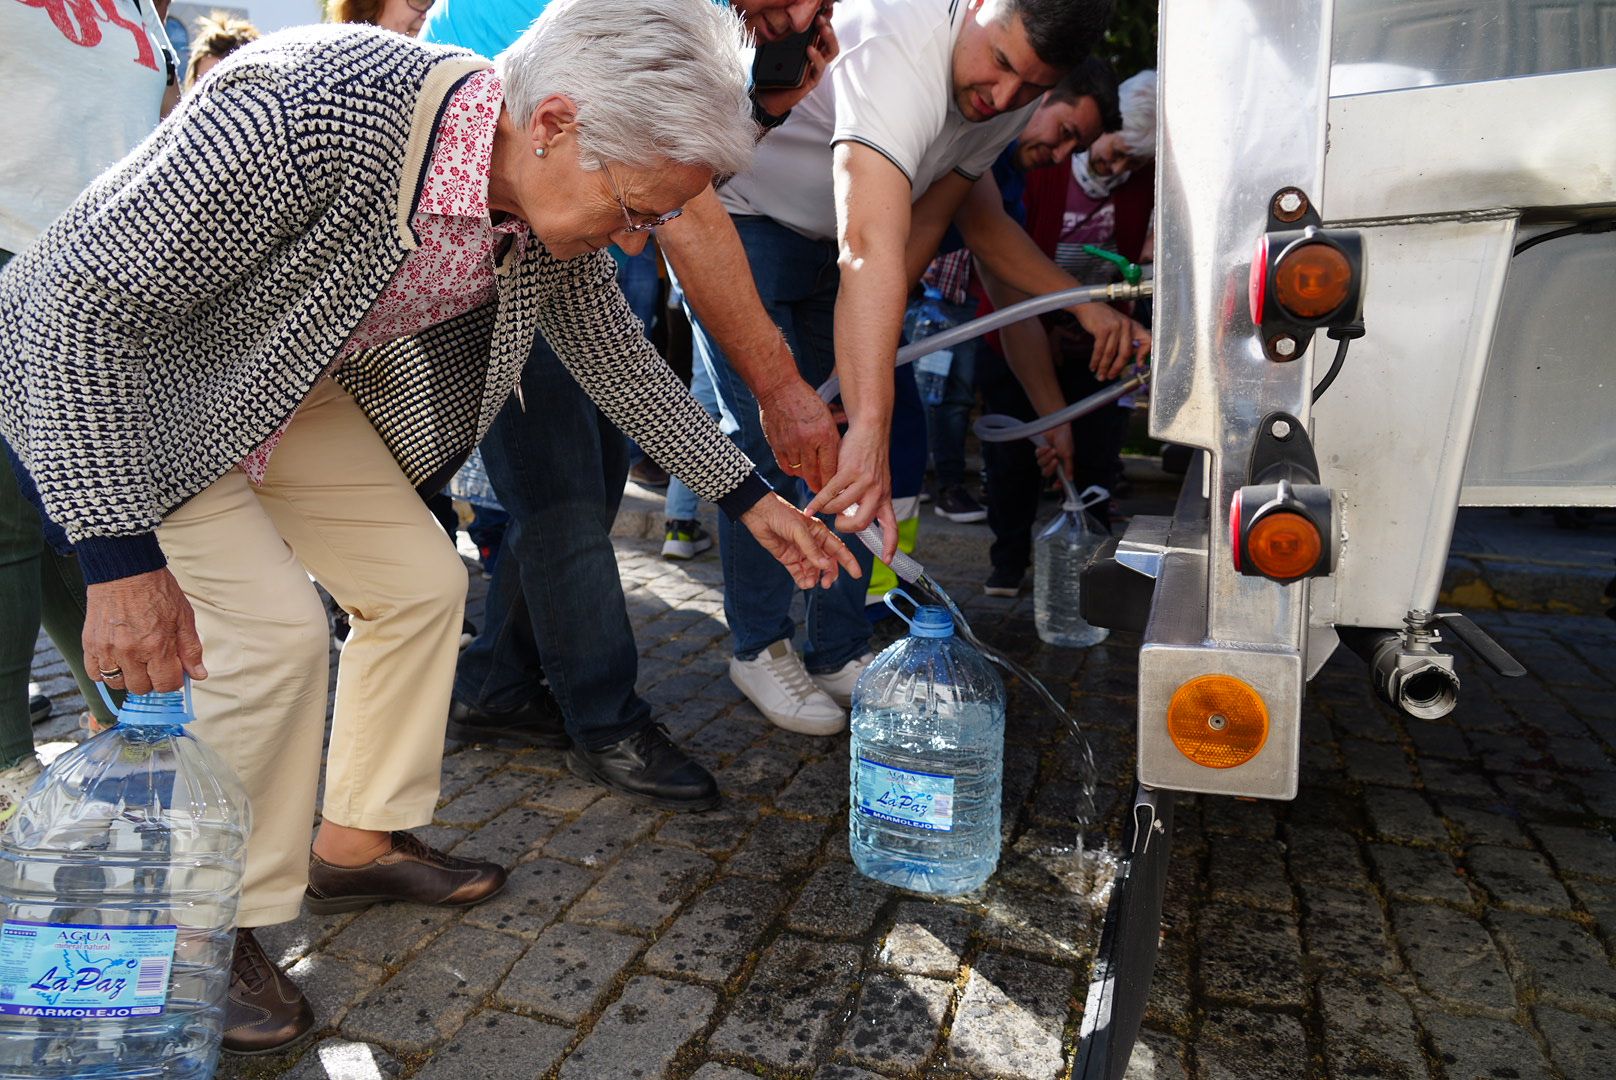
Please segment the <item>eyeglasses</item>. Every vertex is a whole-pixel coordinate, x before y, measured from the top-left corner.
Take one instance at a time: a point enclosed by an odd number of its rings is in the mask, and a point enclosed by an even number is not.
[[[408,6],[418,13],[425,14],[429,12],[434,5],[435,0],[406,0]]]
[[[682,214],[682,208],[677,208],[654,218],[643,224],[636,224],[624,201],[614,177],[608,166],[602,164],[602,169],[606,174],[610,188],[624,215],[625,228],[619,231],[628,234],[649,232],[673,220]]]

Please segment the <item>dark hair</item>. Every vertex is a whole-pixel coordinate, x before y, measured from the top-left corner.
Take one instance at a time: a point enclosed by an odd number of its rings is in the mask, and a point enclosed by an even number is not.
[[[1009,0],[1009,11],[1020,16],[1030,45],[1042,61],[1063,70],[1074,67],[1100,43],[1112,17],[1115,0]]]
[[[1119,86],[1115,71],[1109,61],[1091,54],[1078,63],[1047,95],[1051,102],[1072,102],[1084,97],[1092,98],[1098,108],[1102,118],[1103,130],[1107,132],[1120,130],[1122,123],[1119,99]]]

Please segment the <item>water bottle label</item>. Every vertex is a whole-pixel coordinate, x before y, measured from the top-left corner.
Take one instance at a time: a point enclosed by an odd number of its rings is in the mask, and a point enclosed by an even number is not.
[[[164,1011],[177,933],[175,925],[143,926],[45,923],[6,919],[0,926],[0,1014],[43,1017],[92,1018],[160,1015]]]
[[[955,780],[952,776],[902,770],[861,757],[858,761],[857,787],[859,812],[881,820],[936,831],[952,831]]]
[[[949,350],[940,350],[923,355],[915,361],[916,369],[922,373],[946,377],[950,372],[953,353]]]

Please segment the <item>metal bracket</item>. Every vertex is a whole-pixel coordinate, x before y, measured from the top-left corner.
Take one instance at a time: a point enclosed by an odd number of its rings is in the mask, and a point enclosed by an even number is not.
[[[1142,515],[1132,518],[1113,555],[1117,563],[1143,576],[1154,579],[1158,577],[1163,559],[1177,551],[1192,554],[1205,558],[1206,553],[1205,533],[1195,533],[1185,536],[1185,529],[1174,530],[1174,519],[1165,516]]]
[[[1252,447],[1248,470],[1248,483],[1252,485],[1272,484],[1283,480],[1295,484],[1319,484],[1319,468],[1316,455],[1306,430],[1296,417],[1283,411],[1274,411],[1265,416],[1258,428],[1257,437]]]

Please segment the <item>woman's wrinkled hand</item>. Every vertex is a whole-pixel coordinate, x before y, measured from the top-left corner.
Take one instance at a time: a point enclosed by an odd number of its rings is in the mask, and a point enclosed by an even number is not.
[[[180,690],[186,673],[196,680],[207,678],[193,610],[172,574],[166,568],[138,575],[88,586],[86,615],[82,639],[85,669],[91,678],[115,689],[138,693]]]
[[[823,10],[816,15],[814,26],[817,36],[807,49],[808,66],[801,84],[796,87],[757,91],[757,102],[772,116],[781,117],[806,97],[820,83],[829,63],[839,54],[839,42],[831,23],[830,12]]]
[[[770,493],[741,516],[740,521],[767,551],[788,570],[799,588],[827,587],[835,582],[841,567],[858,579],[862,574],[856,559],[838,537],[820,520],[804,513],[776,494]]]

